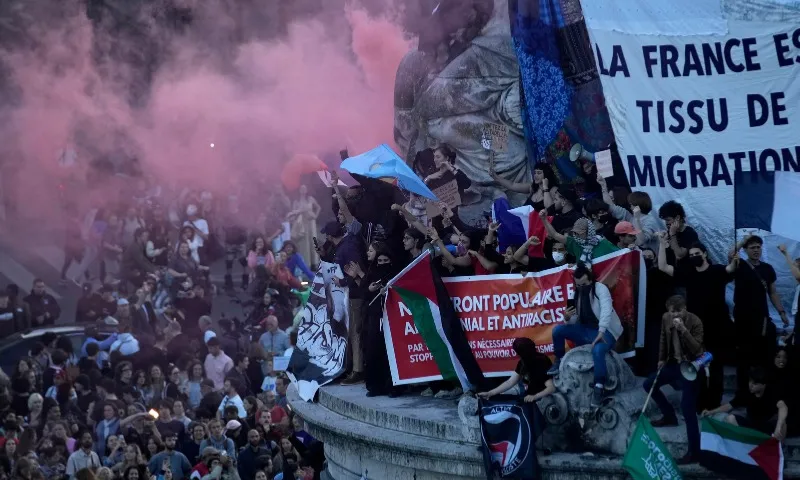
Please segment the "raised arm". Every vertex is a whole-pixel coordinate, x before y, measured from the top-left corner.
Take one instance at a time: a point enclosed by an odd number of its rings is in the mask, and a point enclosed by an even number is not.
[[[486,245],[490,245],[493,244],[496,237],[496,233],[500,226],[500,222],[493,222],[488,225],[488,229],[487,234],[484,239]],[[460,234],[454,225],[454,230]]]
[[[600,186],[601,190],[602,196],[603,201],[610,206],[615,204],[612,198],[608,189],[606,180],[599,172],[597,176],[597,181]]]
[[[473,257],[478,259],[478,260],[485,269],[494,272],[498,266],[497,263],[489,260],[479,252],[472,250],[468,251],[469,256]]]
[[[402,206],[398,204],[393,204],[391,207],[392,210],[399,212],[410,226],[416,229],[421,232],[426,232],[428,229],[428,227],[418,220],[414,215],[409,212]]]
[[[460,266],[468,266],[472,264],[469,256],[456,257],[452,255],[440,238],[437,231],[433,227],[427,229],[428,235],[431,239],[432,243],[438,247],[441,254],[444,258],[453,265]]]
[[[496,172],[494,168],[494,164],[493,160],[490,164],[490,175],[493,180],[498,184],[507,190],[519,193],[530,193],[531,189],[531,183],[516,183],[506,179],[500,177]]]
[[[733,254],[734,255],[730,258],[730,262],[726,267],[726,272],[730,274],[733,274],[737,270],[740,260],[738,252]]]
[[[668,242],[665,232],[663,232],[659,235],[659,239],[658,266],[659,270],[671,276],[675,275],[674,274],[674,267],[668,264],[666,258],[666,250]]]
[[[338,183],[339,181],[338,173],[334,169],[331,172],[331,178],[332,186],[339,208],[343,215],[345,219],[345,224],[350,224],[353,220],[353,216],[348,207],[344,198],[341,194]]]
[[[536,245],[540,244],[540,239],[536,236],[532,236],[516,250],[513,255],[514,260],[524,265],[528,265],[529,261],[528,250],[531,245]]]
[[[539,213],[540,218],[541,218],[547,232],[548,237],[559,243],[566,244],[566,236],[557,232],[548,219],[546,210],[541,210]]]

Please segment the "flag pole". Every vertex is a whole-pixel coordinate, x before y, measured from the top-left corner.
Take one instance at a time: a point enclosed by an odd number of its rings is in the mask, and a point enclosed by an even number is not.
[[[647,406],[652,396],[652,394],[657,384],[657,381],[660,374],[663,368],[663,367],[659,368],[655,377],[653,384],[650,389],[646,400],[643,406],[641,413],[641,415],[644,415]]]
[[[734,171],[734,180],[733,184],[734,188],[734,193],[733,197],[734,201],[733,210],[733,217],[734,221],[733,236],[734,240],[733,244],[733,248],[734,254],[738,252],[737,245],[738,247],[737,228],[737,182],[737,178],[744,174],[742,172]],[[728,263],[730,263],[730,259],[728,259]]]

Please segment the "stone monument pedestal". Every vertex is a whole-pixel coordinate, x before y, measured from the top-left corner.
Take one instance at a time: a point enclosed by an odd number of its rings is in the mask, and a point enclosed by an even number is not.
[[[476,410],[477,399],[466,397],[457,402],[409,394],[398,398],[378,397],[367,398],[364,386],[329,385],[319,389],[318,404],[301,401],[292,386],[288,393],[291,407],[307,424],[309,433],[324,443],[328,463],[327,478],[334,480],[361,480],[362,476],[370,480],[485,480]],[[541,450],[538,455],[543,480],[626,480],[630,478],[621,466],[623,453],[646,395],[642,387],[643,379],[634,377],[623,360],[615,356],[609,361],[610,368],[619,368],[615,388],[600,409],[590,409],[584,383],[592,371],[585,369],[585,354],[576,348],[573,353],[565,356],[557,382],[559,393],[538,403],[547,421],[543,436],[546,446],[556,452],[546,456]],[[675,459],[686,453],[685,427],[681,426],[656,429]],[[785,479],[800,478],[800,438],[785,441]],[[695,464],[679,468],[685,480],[724,478]],[[664,390],[672,403],[677,406],[681,395],[666,386]],[[652,419],[659,416],[654,407],[649,407],[647,413]],[[726,377],[726,386],[734,382]]]

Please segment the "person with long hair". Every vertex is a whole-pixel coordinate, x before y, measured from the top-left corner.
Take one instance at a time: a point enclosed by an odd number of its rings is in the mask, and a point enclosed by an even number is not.
[[[547,374],[558,376],[561,360],[565,354],[565,343],[568,339],[576,346],[591,345],[594,367],[594,389],[590,404],[594,407],[599,406],[602,400],[607,373],[606,356],[623,332],[623,326],[614,309],[610,291],[606,285],[596,280],[595,274],[587,264],[579,262],[573,274],[575,287],[574,306],[568,306],[564,313],[567,317],[567,323],[556,326],[552,332],[554,351],[556,361]]]
[[[200,280],[203,274],[208,271],[208,267],[199,264],[191,250],[190,242],[184,241],[180,241],[177,247],[176,254],[171,260],[167,271],[171,279],[169,282],[173,292],[177,290],[181,282],[190,279],[194,282]]]
[[[32,480],[33,474],[36,470],[36,468],[32,461],[27,458],[23,457],[16,461],[12,467],[13,471],[11,478],[15,479],[28,480]]]
[[[192,362],[187,370],[188,376],[188,401],[189,407],[193,410],[199,406],[202,399],[201,385],[205,377],[205,371],[203,363],[198,360]]]
[[[288,287],[296,289],[302,289],[303,287],[301,283],[294,275],[286,265],[287,256],[284,251],[278,253],[275,263],[271,269],[276,281]]]
[[[285,253],[286,257],[286,266],[294,275],[299,268],[306,277],[308,281],[312,281],[314,279],[315,275],[307,265],[304,258],[300,254],[297,249],[297,245],[292,241],[287,241],[282,244],[281,252]]]
[[[298,246],[300,254],[311,263],[316,263],[316,253],[312,243],[313,237],[318,230],[316,221],[322,209],[313,196],[308,195],[308,188],[304,185],[300,185],[298,198],[293,202],[292,211],[287,214],[287,221],[291,222],[291,233],[292,239]]]
[[[275,258],[272,252],[269,248],[265,238],[261,235],[257,235],[253,240],[248,251],[246,259],[248,272],[242,275],[242,289],[246,290],[248,285],[255,277],[255,270],[257,266],[262,265],[269,269],[275,264]]]
[[[495,182],[507,190],[519,193],[524,193],[528,195],[524,204],[532,206],[536,212],[548,209],[553,205],[553,190],[559,186],[559,182],[553,170],[548,164],[542,163],[537,164],[533,170],[533,179],[531,183],[523,182],[519,183],[500,177],[494,168],[493,162],[490,166],[490,175]]]
[[[142,468],[146,465],[146,461],[138,444],[134,443],[130,443],[124,446],[124,453],[121,461],[111,466],[112,469],[115,473],[126,472],[129,468],[134,467]],[[124,440],[124,437],[120,436],[119,438]]]
[[[536,344],[530,338],[523,337],[515,339],[511,347],[519,358],[514,373],[499,386],[486,392],[478,393],[479,397],[488,399],[496,395],[502,394],[518,386],[527,385],[524,391],[524,401],[529,403],[537,401],[552,394],[556,391],[553,380],[547,373],[552,364],[548,356],[536,350]]]

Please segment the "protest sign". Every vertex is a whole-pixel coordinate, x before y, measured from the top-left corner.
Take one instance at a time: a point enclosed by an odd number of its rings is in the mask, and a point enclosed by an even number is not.
[[[438,202],[429,201],[426,205],[427,215],[432,218],[443,214],[441,205],[443,204],[452,209],[460,206],[462,202],[458,189],[458,183],[454,176],[450,174],[453,179],[445,183],[438,187],[432,189],[433,192],[439,200]]]
[[[348,330],[349,320],[348,311],[349,291],[348,287],[339,287],[333,282],[333,278],[343,278],[343,273],[337,263],[321,262],[313,282],[311,294],[301,312],[296,346],[293,351],[286,370],[292,381],[296,383],[299,395],[305,401],[311,401],[319,387],[333,380],[344,371],[345,355],[348,342]],[[274,369],[278,370],[277,358]]]
[[[800,83],[796,81],[800,51],[800,29],[792,21],[766,21],[767,9],[754,9],[747,15],[726,15],[720,0],[701,2],[682,0],[666,3],[659,0],[610,0],[606,2],[581,2],[622,162],[632,189],[647,192],[656,208],[668,200],[679,199],[686,210],[689,222],[718,259],[723,259],[730,246],[734,227],[733,180],[735,171],[800,171],[800,144],[795,133],[800,119]],[[703,29],[686,29],[684,21],[702,20]]]
[[[614,176],[613,166],[611,152],[610,150],[604,150],[595,153],[594,157],[597,168],[598,173],[604,178],[609,178]]]
[[[497,152],[505,152],[507,149],[509,132],[507,126],[493,123],[484,123],[482,131],[482,144],[485,149]]]
[[[492,275],[446,278],[444,281],[475,358],[486,376],[506,376],[513,372],[518,360],[512,348],[513,340],[519,337],[532,338],[540,352],[553,354],[551,331],[553,327],[566,321],[565,314],[568,299],[574,296],[572,271],[565,267],[525,275]],[[593,267],[598,279],[608,286],[612,294],[614,308],[626,330],[617,342],[616,350],[624,355],[632,355],[634,347],[643,345],[645,278],[638,251],[622,250],[595,260]],[[384,312],[383,328],[394,385],[409,384],[442,379],[431,354],[418,332],[411,312],[402,302],[398,293],[390,289],[387,294]]]

